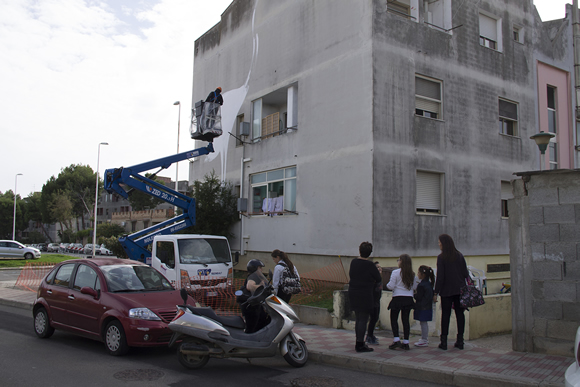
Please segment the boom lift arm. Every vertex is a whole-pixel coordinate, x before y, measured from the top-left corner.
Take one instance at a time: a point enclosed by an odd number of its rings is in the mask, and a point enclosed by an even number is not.
[[[155,168],[160,168],[158,172],[169,167],[173,163],[215,152],[211,141],[208,146],[166,157],[125,168],[106,169],[104,179],[104,187],[108,193],[116,193],[127,200],[131,190],[135,189],[165,201],[183,210],[183,213],[165,221],[129,235],[120,237],[119,240],[127,253],[130,259],[150,263],[151,253],[147,250],[146,246],[152,243],[155,235],[162,235],[171,234],[195,224],[195,200],[140,174]],[[128,192],[124,186],[132,188]]]

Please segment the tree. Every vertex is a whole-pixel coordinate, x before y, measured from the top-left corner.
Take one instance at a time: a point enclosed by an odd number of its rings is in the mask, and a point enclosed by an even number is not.
[[[126,233],[125,229],[121,226],[117,224],[111,223],[105,223],[97,225],[97,237],[104,238],[117,237]]]
[[[39,192],[34,192],[27,197],[24,201],[24,219],[25,225],[32,221],[40,225],[42,231],[44,235],[43,243],[47,238],[52,242],[50,236],[44,226],[43,220],[42,209],[42,194]],[[34,242],[28,242],[31,243],[36,243]]]
[[[84,228],[85,223],[84,218],[85,214],[90,214],[94,204],[95,174],[90,166],[71,164],[70,166],[63,168],[57,177],[52,176],[45,184],[42,189],[42,194],[41,201],[43,206],[42,215],[44,223],[52,223],[59,222],[69,228],[72,226],[71,220],[81,218],[83,223],[79,229]],[[70,212],[67,205],[65,211],[64,202],[70,203]],[[54,208],[62,210],[55,213]],[[58,219],[55,218],[56,213],[60,214]],[[64,215],[69,216],[68,220],[63,218]]]
[[[14,192],[10,190],[2,194],[0,192],[0,239],[12,239],[12,233],[14,214]],[[23,230],[25,222],[22,214],[23,202],[18,194],[16,197],[16,230]]]
[[[229,237],[233,236],[230,230],[234,223],[238,221],[237,200],[233,190],[233,184],[219,180],[214,171],[210,172],[212,173],[205,175],[203,182],[196,180],[193,185],[193,191],[196,202],[196,223],[192,228],[194,233],[225,236]]]
[[[165,201],[155,197],[138,190],[133,190],[129,192],[129,197],[128,199],[131,204],[132,210],[137,211],[148,209],[153,209]],[[152,174],[146,173],[145,177],[149,178],[161,184],[163,183],[155,179]]]

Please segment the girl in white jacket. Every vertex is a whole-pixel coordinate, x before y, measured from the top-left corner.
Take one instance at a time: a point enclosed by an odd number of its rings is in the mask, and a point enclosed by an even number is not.
[[[411,256],[404,254],[397,260],[399,269],[394,270],[391,275],[390,281],[387,285],[388,289],[393,291],[392,299],[389,305],[390,313],[391,325],[394,337],[394,341],[388,348],[394,350],[398,348],[409,350],[409,346],[410,324],[409,320],[411,311],[414,307],[414,301],[413,297],[417,284],[415,274],[413,270]],[[399,335],[399,331],[398,319],[400,312],[403,325],[404,337],[401,343]]]

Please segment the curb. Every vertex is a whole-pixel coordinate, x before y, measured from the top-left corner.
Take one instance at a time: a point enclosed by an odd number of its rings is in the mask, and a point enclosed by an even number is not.
[[[492,386],[497,387],[562,387],[560,383],[553,382],[539,381],[533,379],[506,375],[491,375],[487,373],[467,370],[455,370],[451,368],[421,365],[411,365],[407,363],[387,360],[379,361],[372,359],[364,358],[362,354],[360,358],[337,355],[316,351],[309,351],[309,359],[315,362],[364,372],[368,372],[388,376],[392,376],[412,380],[422,381],[453,386],[486,387]]]
[[[33,304],[28,302],[12,300],[0,298],[0,305],[3,305],[10,306],[22,309],[32,310]]]

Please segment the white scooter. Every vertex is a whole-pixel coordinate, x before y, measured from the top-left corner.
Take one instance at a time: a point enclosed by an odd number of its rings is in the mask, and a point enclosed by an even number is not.
[[[246,302],[251,306],[263,304],[271,320],[266,326],[254,333],[244,333],[245,323],[241,316],[217,316],[211,307],[193,307],[187,304],[187,292],[183,288],[180,293],[185,303],[177,306],[177,314],[173,321],[168,326],[174,333],[168,346],[178,345],[177,352],[179,362],[188,369],[199,369],[208,363],[210,357],[221,358],[247,358],[270,357],[275,356],[278,350],[289,364],[295,367],[301,367],[305,365],[308,359],[308,351],[304,340],[297,334],[292,332],[294,322],[298,322],[299,318],[290,306],[285,302],[272,294],[272,286],[265,287],[261,286]]]

